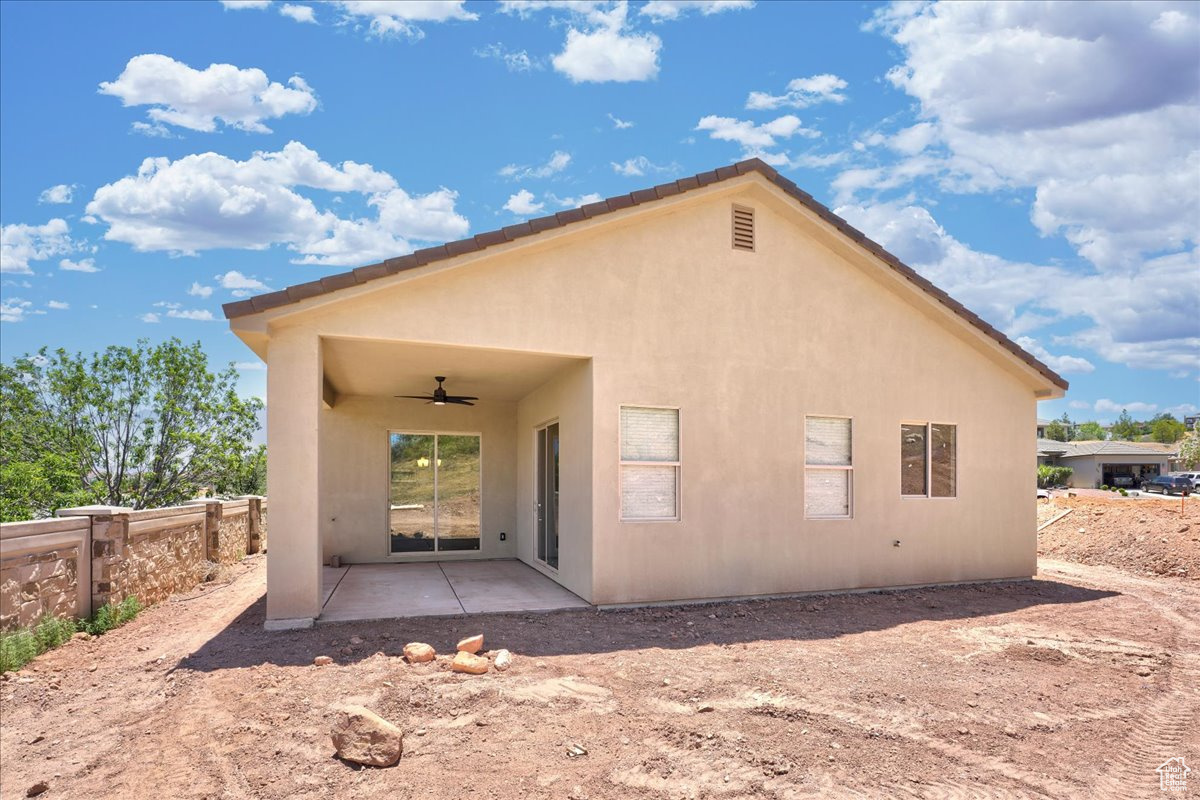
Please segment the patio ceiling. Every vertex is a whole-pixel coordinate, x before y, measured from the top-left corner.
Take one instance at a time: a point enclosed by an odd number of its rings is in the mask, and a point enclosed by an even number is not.
[[[435,389],[434,375],[446,376],[446,390],[452,394],[477,396],[483,401],[515,402],[545,383],[564,367],[587,360],[583,358],[530,352],[396,341],[326,338],[322,342],[325,379],[338,395],[391,396],[402,394],[425,394]]]

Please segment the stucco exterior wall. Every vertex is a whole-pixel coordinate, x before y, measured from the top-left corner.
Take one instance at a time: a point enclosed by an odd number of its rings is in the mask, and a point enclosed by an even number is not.
[[[415,402],[404,403],[391,398],[349,396],[321,412],[321,425],[322,559],[327,562],[331,555],[339,555],[345,564],[389,561],[387,528],[389,431],[424,433],[480,433],[482,469],[481,550],[470,551],[404,555],[404,560],[515,557],[517,548],[516,491],[516,405],[511,403],[482,403],[476,407],[456,406],[434,407]],[[500,531],[507,534],[505,542],[499,539]]]
[[[1168,474],[1168,458],[1165,454],[1149,453],[1142,455],[1095,455],[1072,457],[1059,457],[1057,463],[1062,466],[1072,467],[1073,471],[1068,482],[1069,486],[1075,488],[1098,488],[1103,478],[1102,468],[1103,464],[1128,464],[1132,465],[1153,464],[1159,465],[1160,475]]]
[[[1031,576],[1036,569],[1034,486],[1036,390],[1046,391],[1046,382],[997,348],[792,202],[749,175],[625,217],[613,216],[512,249],[401,274],[307,309],[288,309],[238,324],[263,326],[272,340],[329,336],[402,341],[435,341],[444,344],[543,352],[591,358],[587,380],[549,402],[535,392],[519,404],[515,432],[520,556],[529,561],[533,524],[522,504],[531,497],[532,428],[551,414],[593,420],[588,446],[569,448],[564,425],[564,456],[591,478],[562,497],[563,518],[591,517],[590,527],[563,529],[563,552],[590,553],[590,565],[564,566],[559,579],[591,602],[606,604]],[[619,522],[618,409],[621,404],[679,406],[682,426],[682,520],[634,525]],[[852,520],[805,520],[803,499],[804,414],[854,417],[854,515]],[[958,425],[958,498],[950,500],[900,498],[900,421],[937,421]],[[330,482],[340,462],[322,454],[321,506],[367,508],[368,496],[345,497],[349,482]],[[757,251],[730,248],[730,206],[733,202],[756,209]],[[322,416],[322,443],[365,435],[335,410]],[[386,470],[363,452],[356,484],[382,484]],[[286,506],[289,488],[272,482],[271,495]]]

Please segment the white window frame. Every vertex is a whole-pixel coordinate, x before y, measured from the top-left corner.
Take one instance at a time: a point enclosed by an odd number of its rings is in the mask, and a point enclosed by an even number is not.
[[[900,497],[905,500],[918,500],[952,501],[958,499],[958,449],[959,439],[958,434],[959,424],[955,422],[920,420],[901,420],[898,426],[923,426],[925,430],[925,494],[903,494],[903,477],[900,481]],[[951,426],[955,429],[954,477],[954,496],[933,496],[932,491],[932,429],[934,425],[941,426]],[[901,454],[900,463],[903,469],[903,455]]]
[[[855,442],[853,416],[830,414],[805,414],[804,419],[804,441],[803,458],[805,482],[805,493],[807,485],[807,477],[809,470],[843,470],[848,472],[847,491],[847,515],[809,515],[807,508],[807,496],[802,497],[805,504],[804,518],[815,520],[849,520],[854,518],[854,450]],[[850,463],[844,466],[838,465],[810,465],[807,460],[807,423],[809,418],[823,419],[846,419],[850,424]]]
[[[682,472],[683,428],[681,407],[676,406],[630,403],[620,403],[617,408],[618,452],[618,466],[619,476],[617,488],[618,518],[621,523],[677,523],[682,521]],[[638,461],[626,460],[621,457],[623,446],[621,415],[621,409],[638,409],[671,410],[676,411],[677,427],[677,461]],[[675,513],[673,517],[626,517],[623,502],[624,466],[635,466],[674,467],[676,480],[675,505]]]

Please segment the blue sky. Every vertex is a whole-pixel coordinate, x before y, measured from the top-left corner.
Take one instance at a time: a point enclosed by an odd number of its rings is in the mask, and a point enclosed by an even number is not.
[[[223,323],[220,303],[339,271],[757,155],[765,160],[1070,379],[1069,397],[1043,405],[1039,415],[1110,420],[1126,407],[1137,417],[1195,412],[1200,399],[1200,4],[1097,4],[678,2],[354,2],[0,3],[0,222],[3,226],[0,351],[5,360],[45,345],[87,351],[142,338],[200,340],[216,362],[238,362],[246,394],[263,395],[266,373]]]

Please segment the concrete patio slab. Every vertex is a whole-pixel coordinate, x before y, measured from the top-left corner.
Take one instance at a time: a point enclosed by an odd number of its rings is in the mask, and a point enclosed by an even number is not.
[[[588,603],[529,566],[517,560],[473,561],[351,565],[339,568],[323,568],[323,608],[319,622],[381,619],[399,617],[458,615],[466,613],[537,611],[590,607]]]
[[[557,610],[567,608],[587,608],[588,603],[528,565],[516,560],[441,562],[442,569],[466,613]]]
[[[390,618],[399,617],[461,614],[464,610],[437,563],[411,563],[407,564],[376,564],[352,565],[325,604],[319,619],[323,621],[341,621]]]

